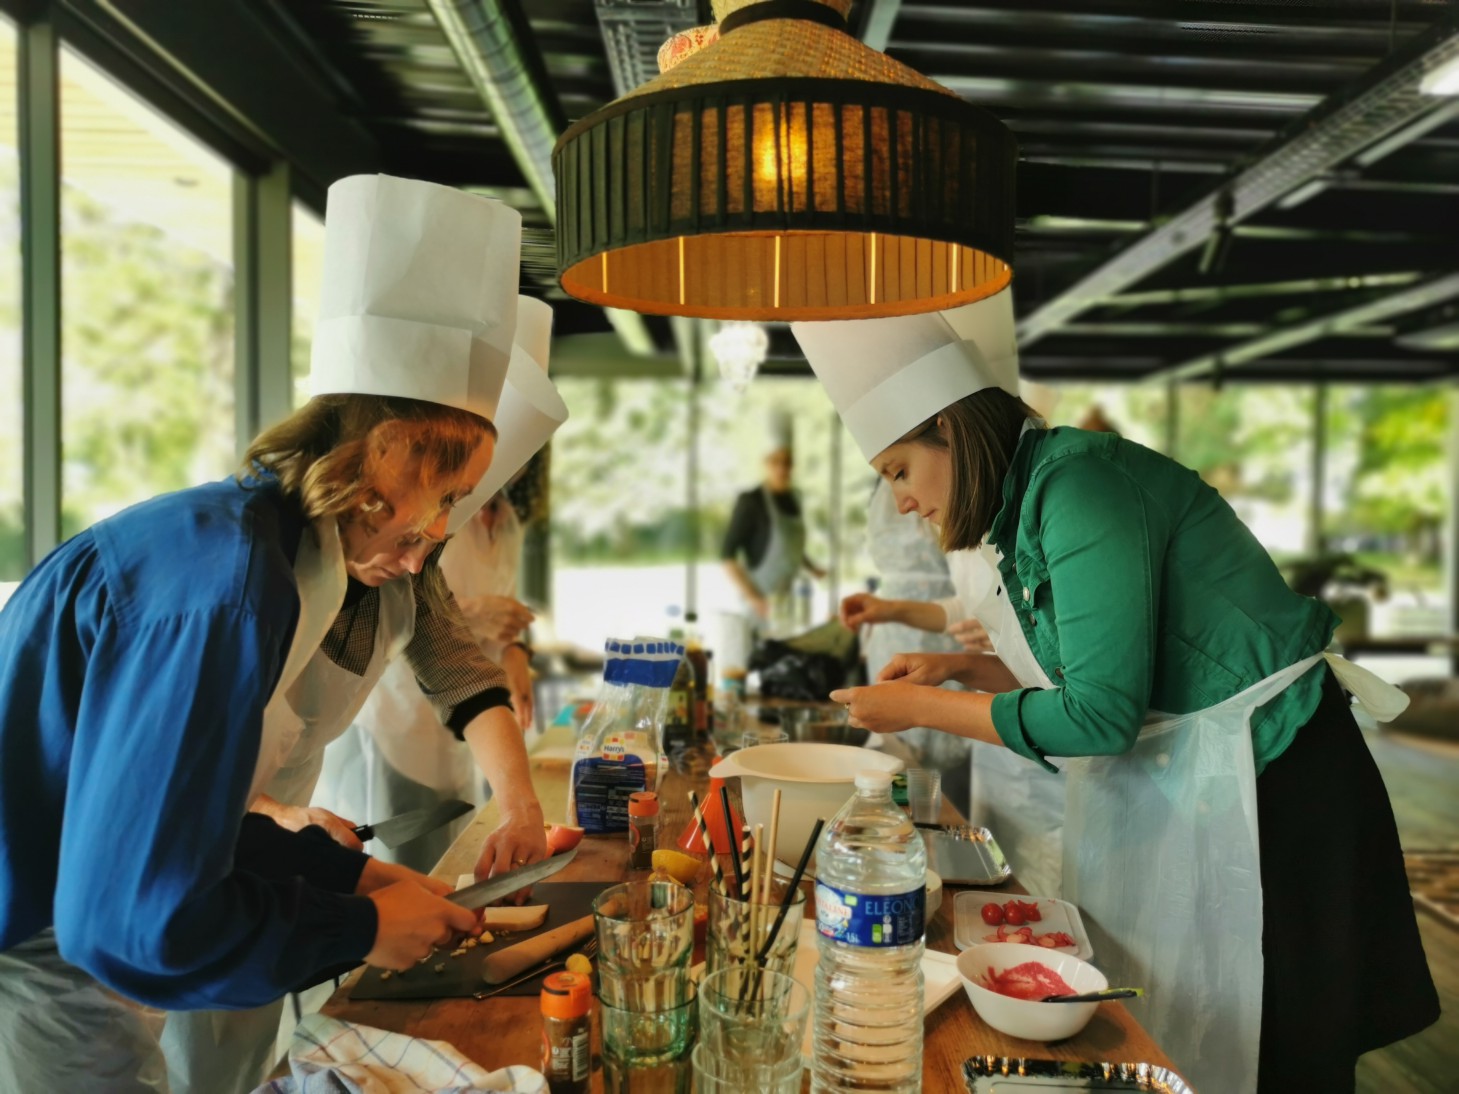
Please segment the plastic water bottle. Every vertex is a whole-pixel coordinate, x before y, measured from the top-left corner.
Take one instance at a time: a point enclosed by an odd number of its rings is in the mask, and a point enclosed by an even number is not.
[[[816,847],[816,903],[819,957],[815,981],[813,1091],[899,1094],[921,1091],[924,1005],[922,959],[925,921],[926,850],[909,816],[893,803],[889,773],[868,771],[856,775],[856,793],[827,826]]]

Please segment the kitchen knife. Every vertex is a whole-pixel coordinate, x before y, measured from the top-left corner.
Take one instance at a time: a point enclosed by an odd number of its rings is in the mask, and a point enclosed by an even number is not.
[[[575,848],[556,855],[537,863],[518,868],[466,887],[447,895],[446,899],[469,909],[478,909],[556,873],[568,864],[578,852]]]
[[[471,804],[458,800],[450,800],[429,808],[410,811],[376,823],[359,826],[352,829],[353,833],[362,840],[379,839],[388,847],[395,848],[441,826],[470,811],[474,808]]]

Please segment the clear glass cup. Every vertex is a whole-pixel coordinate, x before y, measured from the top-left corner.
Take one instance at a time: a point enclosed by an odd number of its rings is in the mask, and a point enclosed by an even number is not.
[[[789,733],[792,741],[818,743],[845,743],[849,732],[847,709],[842,705],[823,702],[785,707],[780,710],[780,725]]]
[[[803,1061],[798,1052],[794,1061],[788,1061],[775,1067],[761,1065],[749,1066],[737,1066],[710,1051],[706,1046],[696,1045],[691,1055],[696,1094],[799,1094],[802,1086]]]
[[[714,886],[710,886],[706,943],[706,973],[713,973],[725,967],[752,963],[771,935],[789,882],[777,878],[772,881],[772,901],[768,904],[740,900],[726,895]],[[803,889],[798,888],[766,958],[765,968],[787,974],[793,971],[801,924],[805,916],[806,897]]]
[[[788,974],[760,970],[747,966],[732,966],[707,976],[699,988],[699,1045],[739,1069],[759,1067],[774,1071],[800,1060],[810,1007],[811,991]]]
[[[600,996],[605,1003],[633,1010],[681,1004],[688,995],[688,968],[692,954],[694,901],[692,891],[673,881],[636,881],[613,886],[599,895],[593,905],[599,949],[598,966]]]
[[[639,997],[631,1006],[616,1006],[604,999],[598,1001],[604,1058],[611,1057],[628,1068],[658,1066],[682,1058],[695,1042],[698,1014],[694,987],[686,978],[684,990],[677,999]]]
[[[742,735],[740,743],[740,748],[749,748],[755,746],[790,742],[790,736],[784,729],[774,726],[752,724],[745,729]]]
[[[909,768],[906,772],[908,801],[913,821],[921,823],[937,823],[941,809],[941,773],[938,769],[924,768]]]

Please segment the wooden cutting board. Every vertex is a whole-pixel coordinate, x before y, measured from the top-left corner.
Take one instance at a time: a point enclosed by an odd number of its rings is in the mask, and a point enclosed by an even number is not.
[[[450,948],[436,951],[424,962],[403,973],[392,973],[388,979],[382,979],[382,969],[366,968],[349,992],[353,1000],[380,1000],[427,999],[468,997],[488,987],[483,978],[483,966],[486,955],[592,913],[592,903],[599,893],[610,886],[611,882],[542,882],[533,887],[533,904],[546,903],[550,909],[545,925],[532,930],[498,935],[493,943],[477,945],[458,957],[450,957]],[[538,976],[503,991],[503,995],[535,996],[540,992],[543,976]],[[441,972],[434,971],[437,965],[445,966]]]

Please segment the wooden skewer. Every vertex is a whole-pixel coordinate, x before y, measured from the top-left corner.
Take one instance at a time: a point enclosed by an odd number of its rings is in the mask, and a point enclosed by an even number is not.
[[[782,791],[777,788],[773,793],[771,818],[765,852],[765,864],[762,903],[771,904],[775,870],[774,872]]]

